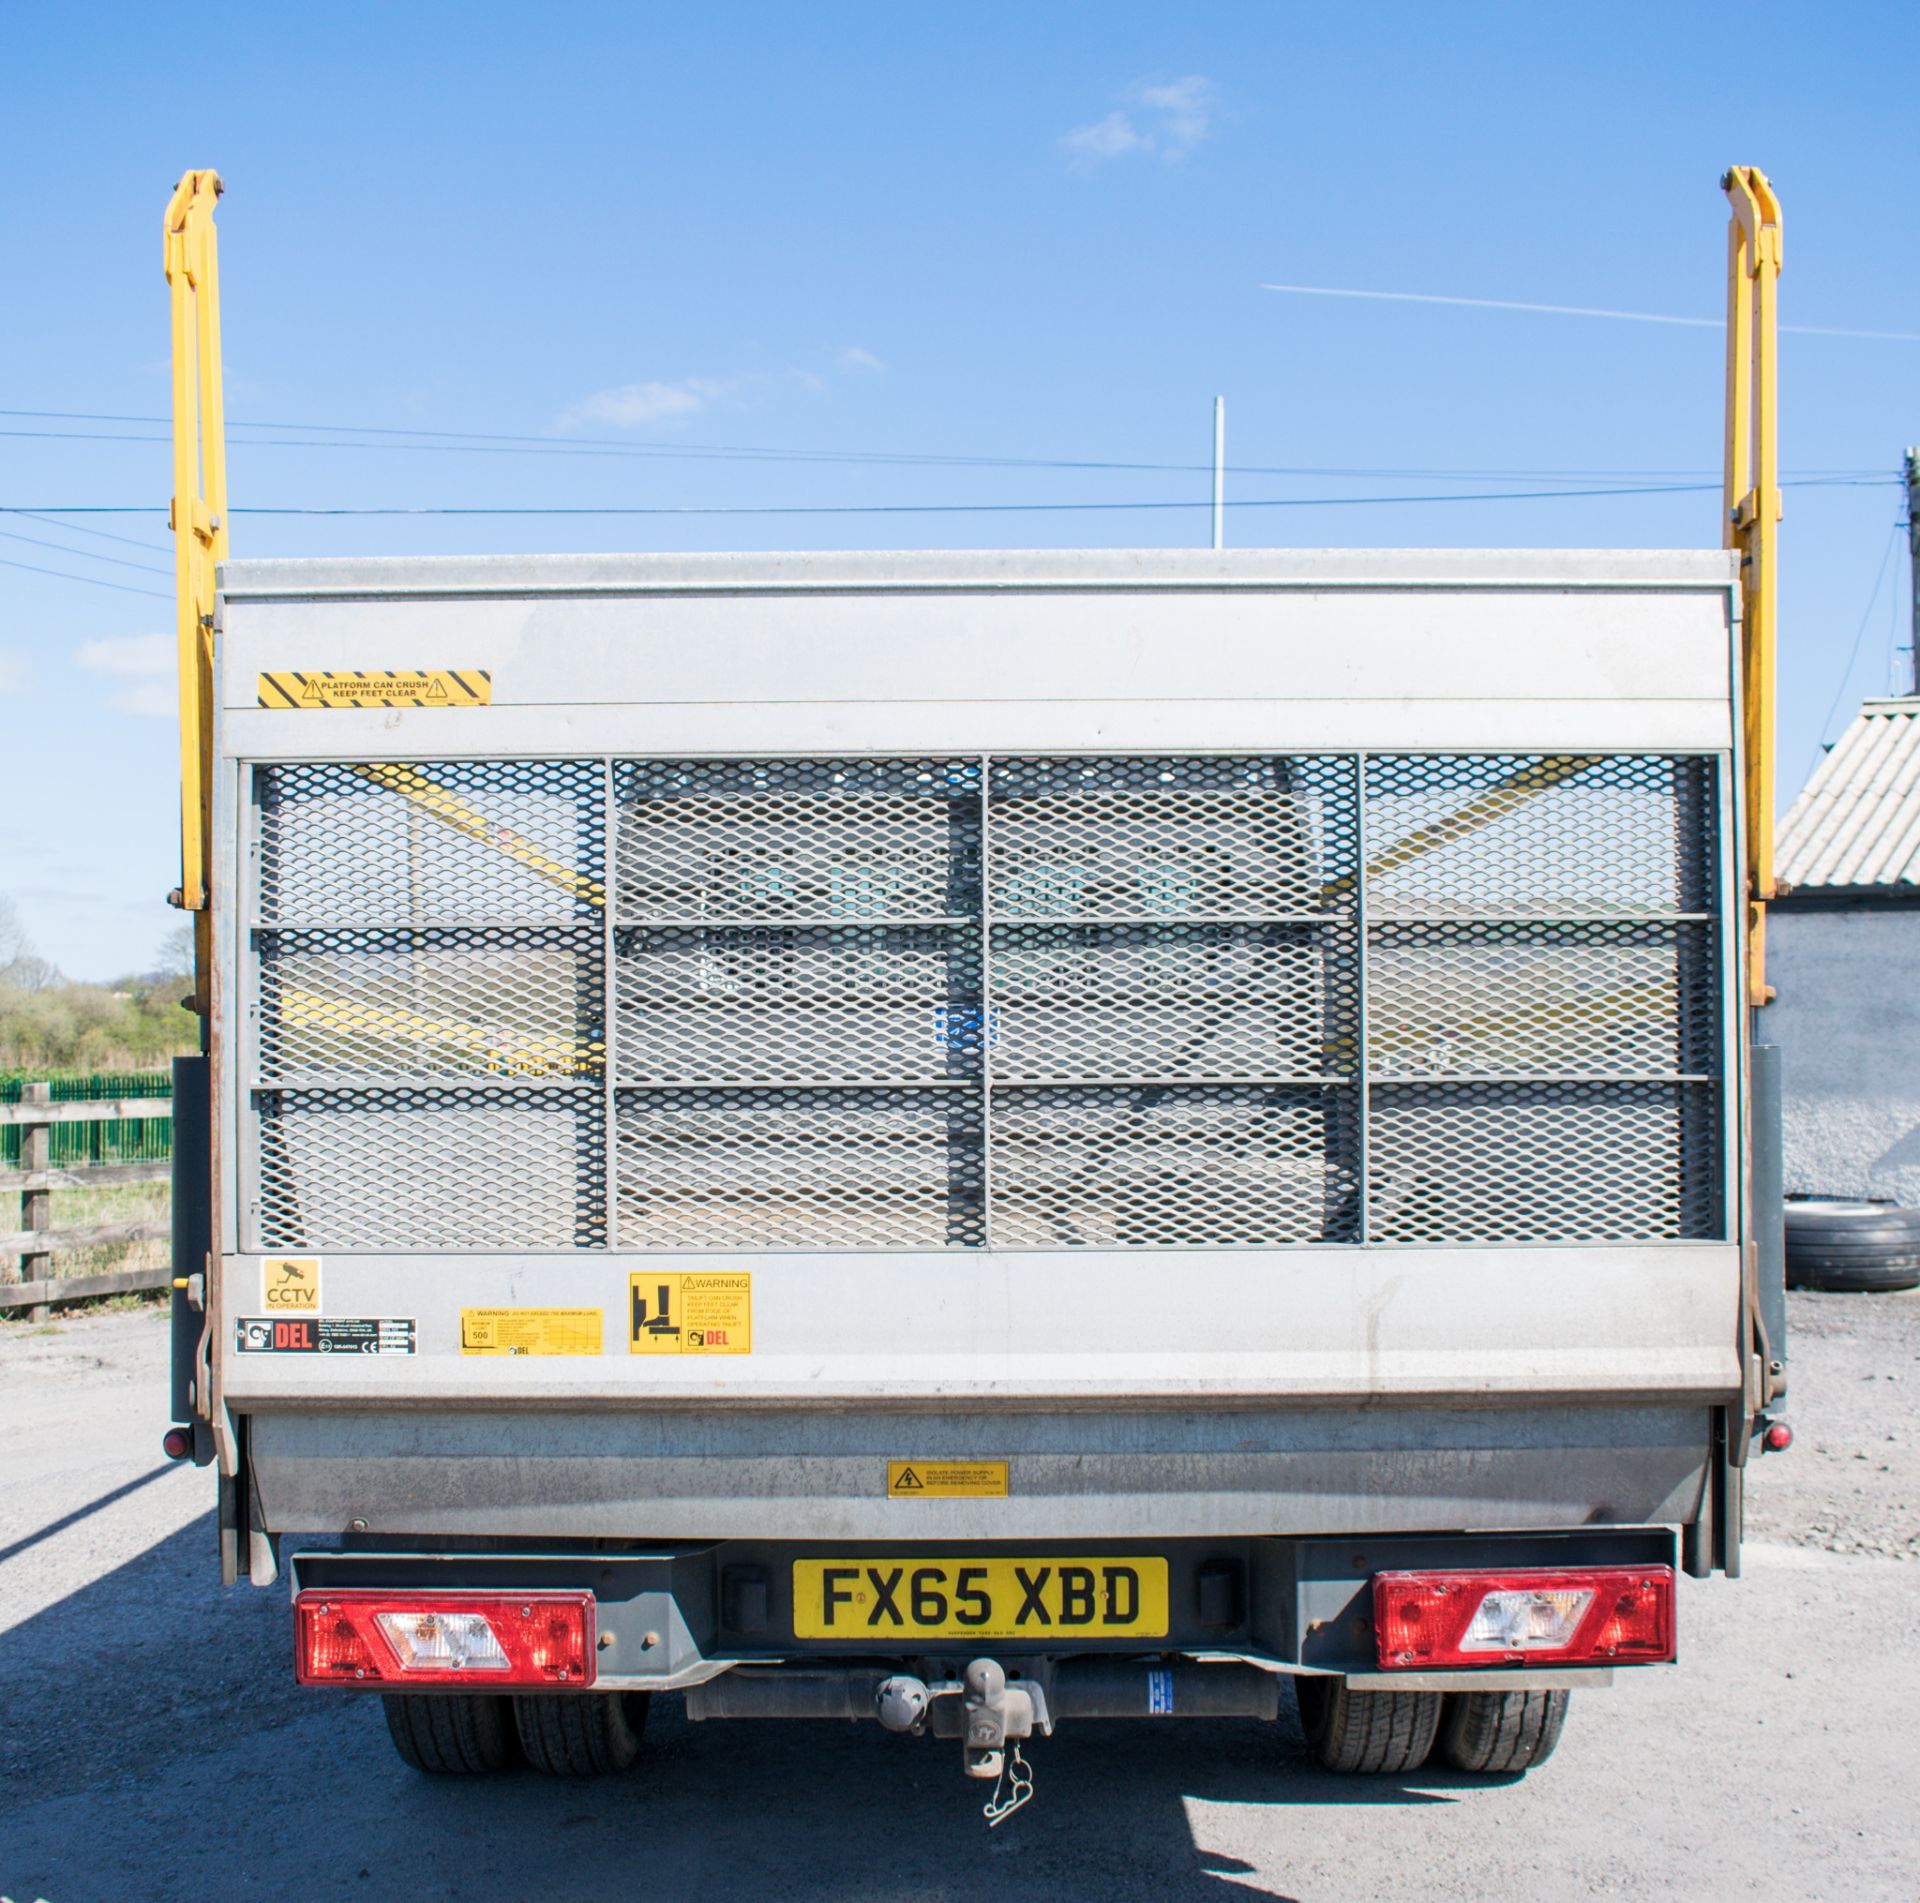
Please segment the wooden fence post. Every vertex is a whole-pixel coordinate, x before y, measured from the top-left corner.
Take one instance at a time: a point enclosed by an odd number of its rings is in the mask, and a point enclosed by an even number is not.
[[[0,1127],[22,1130],[21,1168],[0,1168],[0,1196],[20,1191],[21,1227],[0,1230],[0,1312],[26,1308],[33,1319],[45,1320],[50,1303],[83,1300],[106,1295],[166,1289],[172,1276],[168,1265],[56,1277],[53,1259],[64,1251],[164,1240],[172,1227],[166,1218],[147,1218],[53,1227],[51,1204],[54,1190],[165,1182],[171,1176],[169,1163],[152,1161],[52,1167],[52,1127],[165,1119],[171,1116],[171,1098],[142,1098],[54,1101],[49,1085],[27,1085],[20,1103],[0,1104]]]
[[[27,1171],[49,1171],[51,1167],[51,1123],[38,1123],[22,1126],[21,1165]],[[21,1191],[21,1228],[43,1231],[52,1229],[52,1195],[50,1189],[28,1189]],[[47,1279],[53,1275],[53,1256],[49,1253],[24,1255],[20,1262],[22,1279],[28,1281]],[[22,1100],[29,1103],[45,1103],[51,1101],[51,1084],[40,1082],[25,1085]],[[42,1324],[49,1319],[49,1307],[43,1303],[30,1307],[28,1321]]]

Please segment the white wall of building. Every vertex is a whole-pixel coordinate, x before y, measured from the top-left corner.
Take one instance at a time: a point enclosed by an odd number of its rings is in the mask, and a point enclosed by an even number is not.
[[[1783,1049],[1785,1186],[1788,1193],[1873,1194],[1920,1207],[1920,907],[1800,910],[1782,906],[1768,917],[1768,977],[1780,995],[1762,1014],[1760,1036]]]

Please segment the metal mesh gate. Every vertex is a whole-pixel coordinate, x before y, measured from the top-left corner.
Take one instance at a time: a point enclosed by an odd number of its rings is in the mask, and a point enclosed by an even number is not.
[[[1691,756],[1328,755],[517,761],[256,766],[251,783],[249,1243],[334,1249],[1208,1247],[1322,1242],[1647,1241],[1723,1234],[1724,1048],[1714,762]]]

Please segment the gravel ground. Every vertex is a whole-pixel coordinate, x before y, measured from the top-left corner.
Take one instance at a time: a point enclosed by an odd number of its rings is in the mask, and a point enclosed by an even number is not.
[[[1749,1539],[1786,1542],[1832,1552],[1920,1561],[1920,1290],[1896,1295],[1793,1293],[1789,1295],[1790,1389],[1782,1411],[1795,1426],[1796,1440],[1788,1458],[1762,1461],[1749,1491],[1747,1528]]]
[[[1912,1638],[1920,1596],[1920,1296],[1792,1296],[1794,1450],[1753,1470],[1745,1579],[1682,1584],[1682,1663],[1577,1699],[1556,1761],[1529,1779],[1481,1783],[1436,1771],[1402,1779],[1334,1780],[1309,1765],[1294,1724],[1078,1725],[1035,1747],[1036,1801],[990,1836],[948,1745],[890,1739],[873,1727],[687,1725],[675,1699],[658,1700],[645,1769],[630,1778],[577,1786],[521,1775],[473,1784],[418,1779],[394,1759],[374,1700],[301,1692],[292,1685],[285,1595],[219,1588],[208,1475],[161,1465],[166,1328],[154,1311],[0,1328],[0,1432],[9,1478],[0,1507],[0,1892],[17,1903],[167,1903],[210,1896],[519,1903],[532,1899],[963,1898],[1205,1899],[1229,1885],[1276,1899],[1627,1897],[1913,1899],[1920,1819],[1908,1796],[1920,1657]]]

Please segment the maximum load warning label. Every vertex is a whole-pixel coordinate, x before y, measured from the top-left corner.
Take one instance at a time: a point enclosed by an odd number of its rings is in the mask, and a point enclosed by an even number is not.
[[[603,1310],[596,1308],[462,1308],[461,1313],[461,1350],[464,1355],[553,1356],[599,1355],[603,1347]]]
[[[746,1354],[751,1352],[751,1275],[746,1272],[666,1272],[649,1270],[630,1275],[630,1351],[635,1354]]]
[[[257,705],[262,708],[280,710],[447,708],[491,705],[491,673],[487,669],[453,669],[262,672],[257,677]]]

